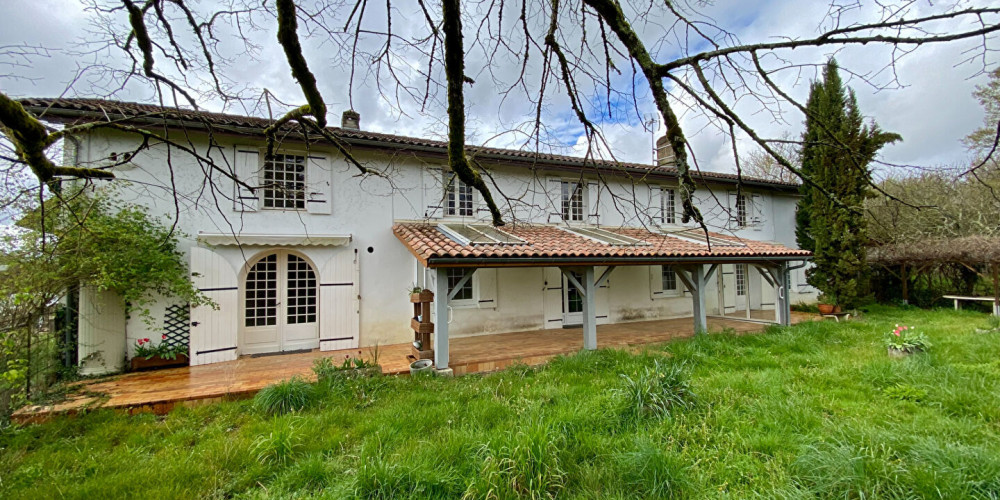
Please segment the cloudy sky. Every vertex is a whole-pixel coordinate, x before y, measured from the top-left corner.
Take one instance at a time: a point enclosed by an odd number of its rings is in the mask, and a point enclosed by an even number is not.
[[[987,79],[981,70],[996,67],[995,54],[975,58],[978,41],[924,46],[887,67],[893,56],[889,49],[869,46],[842,49],[824,48],[781,53],[791,67],[773,76],[792,97],[804,100],[818,64],[834,54],[843,67],[865,77],[842,75],[856,92],[863,112],[886,130],[902,134],[904,141],[883,149],[883,160],[892,164],[951,165],[968,162],[960,139],[982,125],[982,111],[970,93]],[[0,19],[0,47],[28,46],[44,48],[40,55],[0,57],[0,90],[15,96],[97,96],[108,89],[110,76],[97,68],[123,64],[120,49],[102,47],[92,25],[94,14],[73,0],[38,0],[23,2],[0,0],[6,7]],[[364,129],[407,135],[442,138],[445,132],[443,93],[437,91],[426,105],[403,94],[399,101],[384,72],[364,60],[356,64],[353,99],[348,99],[349,59],[338,44],[318,37],[306,41],[306,53],[330,109],[331,123],[339,122],[339,112],[352,106],[361,113]],[[477,83],[466,88],[470,142],[505,147],[525,147],[525,124],[535,113],[530,96],[538,94],[538,66],[529,66],[527,90],[504,95],[499,91],[514,82],[521,66],[514,54],[468,43],[474,36],[467,22],[468,73]],[[829,27],[829,1],[779,0],[764,2],[719,0],[698,10],[742,42],[774,41],[781,37],[810,37]],[[245,31],[257,46],[249,55],[231,34],[222,33],[220,48],[233,59],[223,71],[229,82],[252,97],[266,88],[279,99],[295,104],[304,102],[274,39],[273,19],[259,15],[257,28]],[[585,93],[594,97],[588,105],[618,159],[649,163],[653,133],[641,124],[655,112],[638,79],[637,103],[616,96],[607,117],[607,103],[600,103],[603,92],[580,82]],[[732,146],[689,99],[676,101],[701,168],[718,171],[733,170]],[[553,93],[549,82],[550,96],[542,110],[547,150],[566,153],[582,153],[586,140],[563,92]],[[785,104],[780,115],[739,91],[725,96],[762,135],[773,137],[801,132],[803,117]],[[660,61],[684,52],[676,32],[668,32],[668,18],[652,16],[635,26]],[[423,90],[423,65],[414,54],[398,49],[395,68],[418,92]],[[420,13],[397,1],[392,31],[407,37],[425,29]],[[130,84],[113,96],[125,100],[153,102],[155,96],[146,85]],[[369,10],[366,27],[384,29],[384,5]],[[612,77],[612,87],[627,94],[633,83],[626,64],[623,75]],[[568,47],[579,38],[579,27],[565,29],[563,42]],[[862,9],[848,14],[850,20],[870,19],[878,12]],[[510,33],[511,46],[523,46],[512,26],[500,26],[500,33]],[[941,7],[924,2],[911,5],[915,15]],[[209,109],[222,109],[219,100],[203,101]],[[750,147],[745,138],[736,141],[741,152]],[[234,105],[226,110],[240,114],[249,108]],[[366,38],[367,49],[374,51],[378,44]],[[597,31],[592,20],[587,32],[592,36]],[[779,65],[777,58],[764,60],[772,67]],[[937,26],[951,31],[962,26]]]

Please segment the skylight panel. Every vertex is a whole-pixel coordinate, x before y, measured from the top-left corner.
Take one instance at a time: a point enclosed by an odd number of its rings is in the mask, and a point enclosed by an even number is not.
[[[599,228],[593,228],[571,227],[566,230],[581,236],[596,240],[609,245],[622,246],[645,246],[650,244],[645,241],[623,235]]]
[[[706,242],[706,234],[702,229],[696,228],[691,228],[678,231],[662,230],[661,234],[686,240],[705,245],[711,244],[714,247],[744,247],[747,245],[739,241],[716,237],[711,235]]]
[[[438,228],[463,244],[481,245],[488,244],[498,244],[502,245],[509,244],[526,244],[525,240],[521,239],[487,224],[440,224]]]

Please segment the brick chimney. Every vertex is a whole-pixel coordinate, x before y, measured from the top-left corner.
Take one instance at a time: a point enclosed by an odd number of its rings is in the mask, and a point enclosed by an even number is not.
[[[341,128],[345,129],[356,130],[360,130],[360,114],[352,109],[343,112],[342,117],[342,121]]]

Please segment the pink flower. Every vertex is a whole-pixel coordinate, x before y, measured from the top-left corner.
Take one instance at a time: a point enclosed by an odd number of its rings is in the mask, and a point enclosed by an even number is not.
[[[167,335],[165,334],[164,333],[161,337],[162,340],[166,340],[167,339]]]
[[[898,330],[893,332],[897,337],[900,336],[900,332]]]

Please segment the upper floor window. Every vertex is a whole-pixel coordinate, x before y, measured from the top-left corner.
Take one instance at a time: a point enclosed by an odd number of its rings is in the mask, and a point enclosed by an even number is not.
[[[445,216],[455,216],[470,217],[474,215],[473,200],[473,191],[472,187],[463,182],[456,175],[445,173]]]
[[[305,209],[306,165],[306,157],[301,155],[287,154],[274,154],[273,158],[265,159],[262,171],[263,207],[270,209],[285,209],[300,210]]]
[[[465,275],[466,270],[462,268],[449,268],[447,271],[448,289],[450,294],[455,288]],[[470,277],[459,289],[452,299],[453,301],[468,300],[473,299],[473,281]]]
[[[747,208],[748,208],[749,195],[745,194],[739,194],[736,199],[735,215],[737,224],[738,227],[742,228],[747,226],[748,218]]]
[[[676,191],[673,189],[661,188],[660,204],[660,208],[663,222],[666,224],[676,224]]]
[[[563,221],[584,221],[584,196],[583,192],[584,186],[582,183],[574,181],[561,181],[561,210]]]
[[[662,290],[665,292],[676,291],[678,290],[677,277],[676,273],[671,266],[662,266],[662,272],[661,276],[662,284]]]

